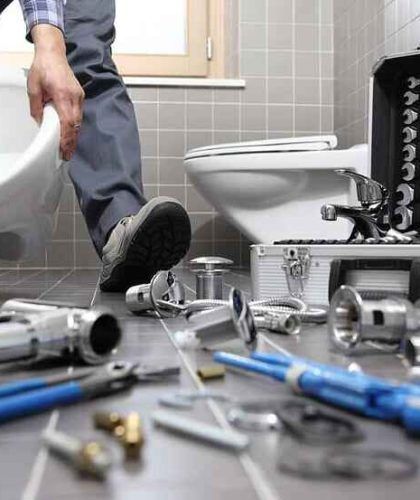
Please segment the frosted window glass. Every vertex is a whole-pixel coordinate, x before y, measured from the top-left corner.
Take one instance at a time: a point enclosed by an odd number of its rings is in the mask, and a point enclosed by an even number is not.
[[[187,0],[116,0],[116,24],[117,36],[113,48],[114,53],[137,54],[148,54],[185,55],[187,51]],[[17,0],[0,15],[0,51],[13,52],[32,52],[32,45],[25,41],[26,29],[19,3]]]
[[[131,54],[146,54],[185,55],[187,51],[187,0],[116,0],[116,28],[117,34],[113,49],[114,53]]]
[[[25,40],[26,28],[23,18],[22,11],[18,1],[14,1],[0,16],[0,51],[7,52],[32,52],[33,48],[31,44]]]

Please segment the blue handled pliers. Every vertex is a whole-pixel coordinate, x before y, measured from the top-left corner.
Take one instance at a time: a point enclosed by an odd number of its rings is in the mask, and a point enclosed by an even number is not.
[[[178,375],[180,371],[179,367],[172,366],[166,367],[149,367],[141,364],[124,361],[115,361],[95,370],[90,369],[78,371],[72,374],[22,380],[0,385],[0,423],[24,416],[39,413],[60,406],[75,403],[85,399],[90,399],[98,396],[110,394],[126,389],[139,382],[158,381]]]
[[[340,367],[326,365],[290,355],[270,354],[254,352],[250,358],[217,351],[214,355],[214,360],[225,365],[264,375],[279,381],[288,383],[296,392],[316,398],[326,403],[372,418],[388,421],[398,421],[412,434],[420,435],[420,386],[409,383],[399,383],[361,373],[350,372]]]

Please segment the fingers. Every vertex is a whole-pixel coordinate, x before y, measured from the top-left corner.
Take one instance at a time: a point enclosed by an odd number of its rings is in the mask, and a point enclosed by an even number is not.
[[[64,160],[69,160],[76,150],[78,136],[83,117],[83,113],[82,109],[83,105],[83,92],[76,90],[55,98],[54,101],[60,120],[61,129],[60,144],[61,153]]]
[[[29,99],[30,105],[30,114],[36,121],[39,125],[41,123],[43,114],[43,104],[44,106],[42,87],[35,82],[28,79],[28,87],[27,91]]]

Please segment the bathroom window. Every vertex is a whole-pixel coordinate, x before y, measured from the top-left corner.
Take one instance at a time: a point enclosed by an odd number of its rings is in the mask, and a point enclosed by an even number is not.
[[[116,40],[113,46],[113,56],[122,75],[130,76],[224,77],[224,72],[225,0],[148,0],[116,0]],[[0,17],[0,63],[29,67],[33,47],[24,40],[24,25],[18,1],[16,0]]]

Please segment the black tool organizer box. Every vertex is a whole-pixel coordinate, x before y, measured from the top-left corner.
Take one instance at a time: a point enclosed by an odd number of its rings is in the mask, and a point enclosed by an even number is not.
[[[373,69],[373,87],[371,95],[371,177],[384,185],[390,192],[390,205],[393,226],[402,232],[420,230],[420,50],[413,52],[381,58]],[[412,215],[412,223],[408,225],[402,223],[403,216],[397,212],[406,210]],[[402,200],[404,193],[398,192],[398,187],[405,184],[413,190],[411,202],[410,188],[406,190],[407,198]],[[410,162],[410,171],[408,176],[406,166]],[[415,168],[415,174],[412,180],[412,164]],[[407,96],[407,92],[414,93]]]

